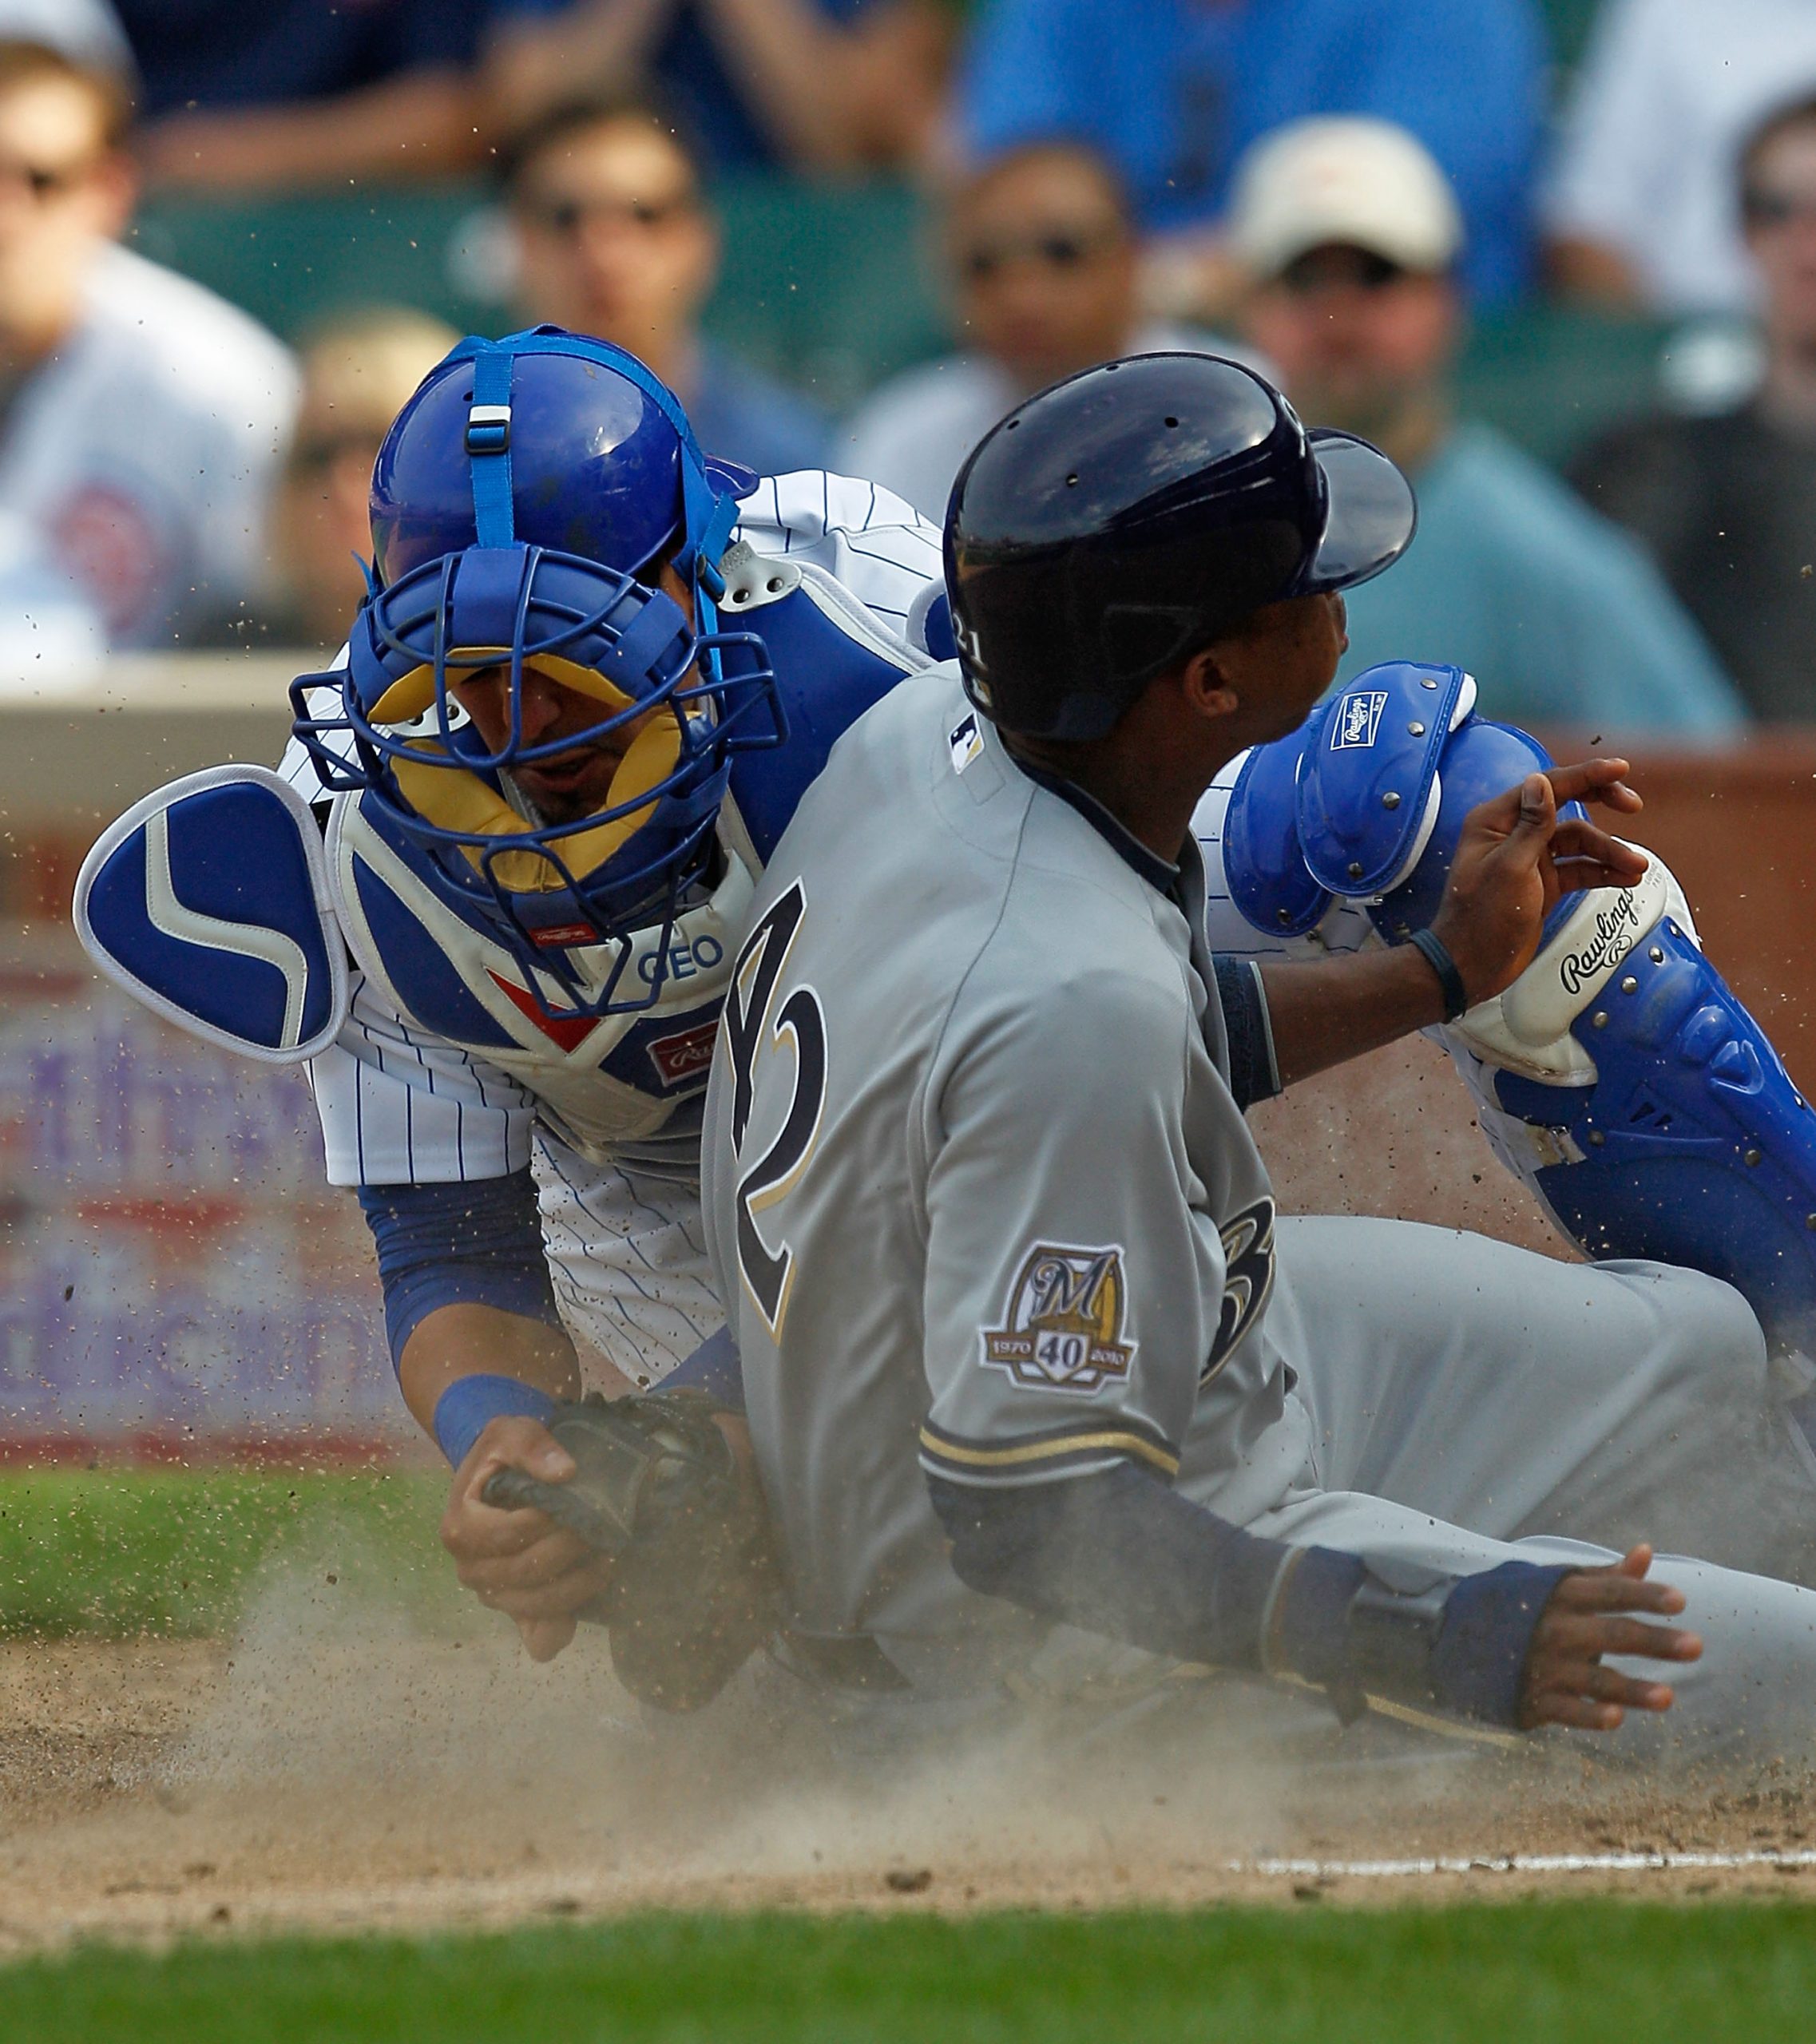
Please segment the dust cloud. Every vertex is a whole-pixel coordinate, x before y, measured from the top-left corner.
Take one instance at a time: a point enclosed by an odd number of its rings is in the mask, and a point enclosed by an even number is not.
[[[26,1950],[95,1935],[139,1939],[284,1928],[414,1931],[666,1907],[1084,1907],[1366,1893],[1343,1868],[1379,1856],[1477,1859],[1538,1852],[1800,1850],[1816,1835],[1816,1807],[1802,1777],[1770,1761],[1721,1780],[1636,1773],[1604,1751],[1542,1741],[1535,1751],[1429,1737],[1375,1718],[1340,1731],[1318,1704],[1231,1678],[1172,1678],[1064,1705],[1034,1700],[967,1722],[937,1713],[827,1709],[763,1660],[696,1718],[648,1719],[616,1686],[603,1634],[590,1629],[547,1667],[529,1663],[506,1623],[481,1611],[430,1619],[331,1546],[272,1568],[232,1643],[84,1643],[0,1648],[0,1950]],[[1784,1878],[1770,1868],[1718,1876],[1730,1888]],[[1494,1894],[1526,1891],[1530,1880],[1482,1874]]]

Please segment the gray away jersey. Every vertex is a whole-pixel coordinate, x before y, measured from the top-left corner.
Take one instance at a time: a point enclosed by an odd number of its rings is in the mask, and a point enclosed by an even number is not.
[[[951,1571],[923,1472],[977,1486],[1056,1482],[1133,1458],[1243,1518],[1277,1501],[1304,1461],[1305,1423],[1263,1325],[1275,1278],[1273,1199],[1266,1170],[1227,1085],[1224,1026],[1202,938],[1202,875],[1193,850],[1175,901],[1141,875],[1080,812],[1009,762],[948,666],[905,682],[842,739],[783,839],[754,903],[714,1065],[703,1153],[709,1249],[741,1353],[755,1446],[783,1543],[797,1625],[814,1635],[870,1632],[914,1679],[935,1679],[954,1648],[1025,1650],[1042,1629],[1025,1614],[965,1590]]]

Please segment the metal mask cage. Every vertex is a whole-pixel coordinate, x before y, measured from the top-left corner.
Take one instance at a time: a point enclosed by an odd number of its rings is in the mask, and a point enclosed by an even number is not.
[[[369,625],[382,675],[430,666],[432,705],[406,723],[375,723],[360,698],[352,656],[345,668],[299,675],[290,687],[295,731],[328,792],[369,797],[389,827],[422,851],[469,907],[478,909],[535,987],[537,973],[553,980],[580,1014],[632,1012],[653,1005],[663,994],[668,936],[688,893],[706,877],[732,757],[784,742],[788,728],[765,644],[754,632],[695,632],[683,618],[642,676],[605,675],[633,699],[578,733],[528,746],[521,742],[524,665],[543,656],[572,657],[590,639],[623,640],[612,616],[630,604],[632,628],[663,596],[633,577],[578,557],[525,546],[508,655],[458,652],[449,646],[448,618],[461,556],[451,556],[369,596],[355,629]],[[664,707],[673,715],[680,750],[672,770],[615,804],[573,820],[497,833],[457,828],[427,819],[402,791],[395,763],[474,774],[504,798],[498,777],[513,766],[573,752]],[[489,751],[449,691],[450,675],[508,664],[512,715],[507,743]],[[392,600],[427,571],[439,576],[429,646],[391,623]],[[641,814],[644,818],[599,866],[576,875],[561,850],[565,842]],[[537,592],[538,572],[545,561],[603,588],[601,600],[585,609]],[[628,1000],[616,997],[637,938],[658,932],[657,968],[646,989]],[[589,992],[569,953],[595,945],[617,949],[603,989]],[[545,890],[510,887],[499,875],[500,861],[530,857],[544,862],[555,884]],[[325,715],[309,703],[310,691],[333,690],[339,711]],[[551,945],[549,930],[580,927],[588,938]],[[531,637],[532,610],[554,619],[546,632]],[[604,672],[581,652],[576,664]]]

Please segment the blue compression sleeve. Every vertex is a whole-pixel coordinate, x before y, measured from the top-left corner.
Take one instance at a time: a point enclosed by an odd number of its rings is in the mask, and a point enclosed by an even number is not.
[[[1283,1090],[1279,1077],[1266,996],[1258,965],[1253,961],[1217,955],[1211,961],[1229,1046],[1231,1094],[1240,1109],[1279,1095]]]
[[[1514,1724],[1525,1657],[1544,1605],[1567,1569],[1513,1562],[1453,1584],[1428,1633],[1413,1622],[1360,1642],[1351,1615],[1364,1584],[1394,1604],[1359,1557],[1319,1547],[1295,1548],[1247,1533],[1179,1495],[1146,1471],[1126,1463],[1109,1472],[1064,1482],[991,1490],[927,1478],[934,1505],[953,1544],[954,1569],[969,1586],[1062,1621],[1185,1661],[1296,1675],[1340,1697],[1375,1683],[1367,1692],[1495,1724]]]
[[[742,1414],[746,1406],[740,1359],[728,1325],[708,1338],[676,1367],[663,1384],[662,1388],[690,1389],[705,1393],[722,1407]]]
[[[436,1309],[453,1303],[481,1303],[550,1325],[560,1325],[538,1223],[533,1184],[528,1170],[504,1178],[424,1185],[361,1186],[359,1201],[375,1242],[384,1294],[387,1335],[395,1365],[416,1325]]]

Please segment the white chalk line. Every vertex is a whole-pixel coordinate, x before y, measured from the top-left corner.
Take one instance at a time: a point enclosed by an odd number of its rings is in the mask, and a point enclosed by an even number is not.
[[[1227,1872],[1271,1876],[1322,1878],[1396,1879],[1447,1873],[1556,1873],[1737,1870],[1816,1867],[1816,1848],[1765,1848],[1738,1852],[1675,1851],[1513,1855],[1347,1861],[1271,1858],[1228,1862]]]

